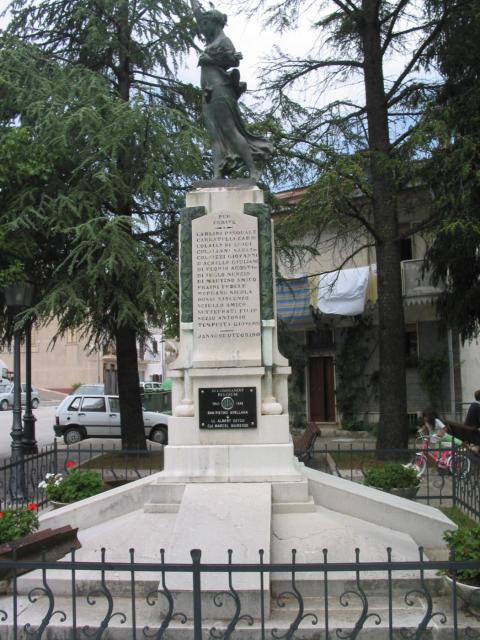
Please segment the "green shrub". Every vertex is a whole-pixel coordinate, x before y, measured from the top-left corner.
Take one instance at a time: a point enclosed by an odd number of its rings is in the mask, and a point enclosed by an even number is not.
[[[40,488],[45,488],[49,499],[57,502],[70,503],[98,494],[103,490],[103,482],[100,474],[93,470],[72,469],[65,477],[61,474],[47,474],[45,481],[39,484]]]
[[[387,463],[381,467],[372,467],[364,469],[364,484],[387,491],[396,488],[418,487],[420,480],[415,470],[410,468],[405,467],[399,463]]]
[[[37,513],[37,503],[29,503],[26,507],[22,507],[14,509],[8,508],[0,513],[0,544],[2,544],[17,539],[34,532],[38,529],[39,523]]]
[[[445,541],[450,549],[455,548],[455,560],[467,560],[480,561],[480,524],[472,528],[468,527],[460,527],[454,531],[446,531],[443,535]],[[480,570],[476,569],[465,569],[457,572],[457,579],[461,582],[475,586],[480,586]]]

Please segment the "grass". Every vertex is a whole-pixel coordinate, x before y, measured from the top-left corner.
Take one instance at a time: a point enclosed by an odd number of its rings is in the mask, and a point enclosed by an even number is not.
[[[464,528],[471,529],[479,525],[478,523],[460,510],[458,507],[440,507],[440,510],[456,524],[460,527]]]
[[[344,469],[348,468],[353,469],[362,469],[366,464],[371,467],[379,466],[383,466],[386,461],[377,459],[374,451],[367,450],[363,451],[354,450],[348,451],[329,450],[328,452],[331,456],[338,468]],[[407,462],[410,460],[411,456],[407,454],[404,454],[397,460],[401,462]]]

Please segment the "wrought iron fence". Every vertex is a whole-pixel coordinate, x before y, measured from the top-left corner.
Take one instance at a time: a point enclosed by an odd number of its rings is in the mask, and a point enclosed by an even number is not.
[[[259,551],[258,562],[251,564],[235,564],[231,550],[224,564],[202,564],[200,550],[191,550],[191,563],[175,564],[166,562],[163,549],[157,562],[137,562],[133,548],[124,562],[109,560],[104,548],[98,561],[79,561],[74,551],[61,562],[23,561],[15,557],[0,561],[0,572],[11,576],[3,582],[3,592],[0,596],[0,637],[12,639],[86,638],[139,640],[144,638],[191,638],[195,640],[241,638],[252,640],[309,638],[322,640],[368,638],[391,640],[399,638],[420,640],[434,638],[479,640],[480,636],[479,589],[474,589],[466,598],[456,575],[461,569],[480,570],[480,561],[428,561],[420,548],[417,560],[397,562],[392,560],[392,549],[386,549],[384,561],[363,562],[357,548],[353,562],[331,562],[327,549],[319,550],[319,562],[298,563],[294,549],[288,562],[267,564],[263,551]],[[439,570],[452,576],[449,585],[438,574]]]
[[[74,446],[59,446],[55,440],[52,445],[41,448],[38,453],[26,457],[21,461],[14,461],[10,458],[5,459],[0,465],[0,508],[10,503],[12,470],[16,469],[17,473],[22,473],[25,479],[26,493],[26,501],[35,502],[41,510],[49,503],[45,490],[38,486],[48,473],[64,473],[72,462],[75,467],[94,468],[101,476],[107,488],[135,480],[161,470],[163,466],[163,447],[149,445],[148,450],[126,450],[119,448],[114,445],[95,447],[86,443],[80,443]]]
[[[404,464],[419,467],[420,483],[418,493],[413,499],[435,506],[456,506],[473,518],[480,521],[480,455],[454,446],[447,458],[439,456],[439,447],[426,447],[422,450],[417,446],[409,449],[385,451],[387,458],[391,455]],[[377,459],[377,451],[371,445],[354,443],[336,445],[325,445],[315,450],[310,466],[356,482],[363,483],[365,467],[384,463]]]

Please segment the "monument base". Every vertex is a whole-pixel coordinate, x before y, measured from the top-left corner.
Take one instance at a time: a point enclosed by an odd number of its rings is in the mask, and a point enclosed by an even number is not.
[[[294,461],[292,444],[271,444],[231,445],[224,444],[220,445],[202,445],[166,446],[164,454],[164,478],[189,482],[230,482],[299,481],[303,478],[297,469]]]

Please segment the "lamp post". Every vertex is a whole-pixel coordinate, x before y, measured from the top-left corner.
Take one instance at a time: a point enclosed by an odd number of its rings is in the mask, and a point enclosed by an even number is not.
[[[35,425],[36,419],[32,412],[31,385],[31,338],[32,324],[29,320],[25,330],[25,376],[26,390],[25,411],[23,417],[23,444],[24,454],[34,454],[38,453],[38,449],[35,434]]]
[[[27,498],[24,469],[24,463],[23,434],[21,418],[21,387],[20,364],[20,353],[21,333],[19,329],[15,327],[14,332],[14,392],[13,415],[11,437],[11,452],[12,466],[9,491],[11,501],[15,503],[24,502]],[[33,298],[33,284],[18,284],[6,287],[4,291],[6,304],[13,317],[14,322],[19,312],[31,305]]]

